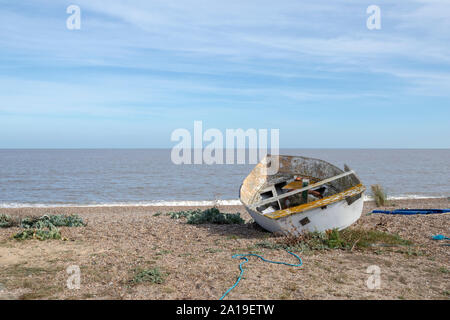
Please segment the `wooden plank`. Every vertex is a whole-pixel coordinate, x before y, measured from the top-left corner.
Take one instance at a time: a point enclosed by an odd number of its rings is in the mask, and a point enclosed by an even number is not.
[[[303,181],[299,180],[294,180],[296,181],[293,181],[289,183],[283,187],[281,188],[284,189],[297,189],[303,187]]]
[[[308,203],[293,207],[268,213],[263,216],[273,219],[277,219],[291,215],[304,212],[312,209],[321,207],[326,206],[350,197],[360,194],[365,191],[365,187],[361,184],[355,186],[337,194]]]
[[[283,187],[282,189],[298,189],[303,187],[303,181],[299,180],[294,180],[296,181],[293,181]]]
[[[289,192],[279,195],[275,197],[269,198],[263,200],[258,203],[250,205],[251,206],[249,207],[254,209],[262,205],[277,201],[277,200],[291,196],[317,187],[322,185],[333,181],[355,173],[352,169],[351,171],[345,172],[339,175],[325,179],[313,184],[309,185],[306,187]]]
[[[298,189],[303,187],[303,183],[302,180],[296,180],[294,179],[285,185],[282,189]],[[310,183],[314,183],[319,182],[317,179],[309,177],[300,177],[298,178],[304,179],[308,179]],[[347,169],[346,171],[348,171]]]

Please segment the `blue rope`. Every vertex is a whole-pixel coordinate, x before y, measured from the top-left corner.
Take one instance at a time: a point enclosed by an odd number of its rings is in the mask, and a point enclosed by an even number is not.
[[[433,238],[431,239],[436,240],[450,240],[450,238],[440,234],[437,235],[431,237]]]
[[[280,264],[289,266],[298,267],[302,266],[302,261],[300,257],[296,254],[286,250],[288,253],[294,256],[298,259],[299,263],[298,264],[294,264],[283,262],[274,261],[268,260],[261,256],[256,254],[236,254],[232,256],[233,257],[231,258],[245,260],[239,264],[240,272],[240,274],[237,280],[233,286],[229,288],[219,300],[225,299],[223,298],[236,287],[241,280],[244,272],[244,270],[242,266],[249,261],[247,257],[254,256],[260,259],[265,262],[276,264]]]
[[[393,211],[385,210],[374,210],[370,213],[394,214],[395,215],[403,215],[430,214],[450,214],[450,209],[398,209]]]

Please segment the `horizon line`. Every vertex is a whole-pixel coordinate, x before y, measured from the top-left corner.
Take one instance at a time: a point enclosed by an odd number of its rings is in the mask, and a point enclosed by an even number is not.
[[[347,150],[446,150],[450,149],[450,147],[383,147],[280,147],[279,150]],[[0,150],[171,150],[175,147],[39,147],[31,148],[27,147],[23,148],[23,147],[4,148],[0,147]],[[252,149],[260,150],[257,148],[233,148],[233,150],[254,150]],[[206,148],[191,148],[192,151],[198,149],[203,150]],[[223,150],[228,150],[228,148],[223,148]],[[267,148],[268,152],[272,148]]]

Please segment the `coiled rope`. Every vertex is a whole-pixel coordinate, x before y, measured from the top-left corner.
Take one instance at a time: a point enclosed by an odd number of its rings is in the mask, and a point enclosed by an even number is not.
[[[227,294],[229,294],[238,284],[241,280],[244,272],[243,265],[249,261],[248,257],[249,257],[253,256],[258,258],[265,262],[276,264],[278,264],[295,267],[299,267],[303,265],[301,258],[296,254],[292,252],[286,250],[287,252],[297,258],[299,262],[298,264],[293,264],[284,262],[274,261],[268,260],[261,256],[256,254],[236,254],[232,256],[233,257],[231,258],[244,260],[239,265],[240,270],[240,274],[237,280],[233,286],[229,288],[219,300],[223,300]]]

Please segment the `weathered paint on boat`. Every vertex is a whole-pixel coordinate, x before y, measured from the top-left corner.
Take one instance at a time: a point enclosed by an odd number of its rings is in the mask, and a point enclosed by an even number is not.
[[[319,181],[343,174],[351,169],[345,166],[345,171],[323,160],[294,156],[268,156],[260,162],[244,180],[240,189],[240,199],[255,222],[268,231],[287,234],[296,234],[306,231],[317,231],[321,232],[330,229],[344,229],[358,220],[361,215],[363,206],[363,192],[366,190],[355,173],[328,183],[334,191],[332,195],[316,201],[290,208],[284,208],[265,215],[254,208],[256,203],[260,203],[262,199],[260,193],[267,188],[280,182],[285,181],[295,175],[309,178],[313,181]],[[273,163],[279,163],[279,169],[277,173],[272,175],[267,174],[267,168]]]

